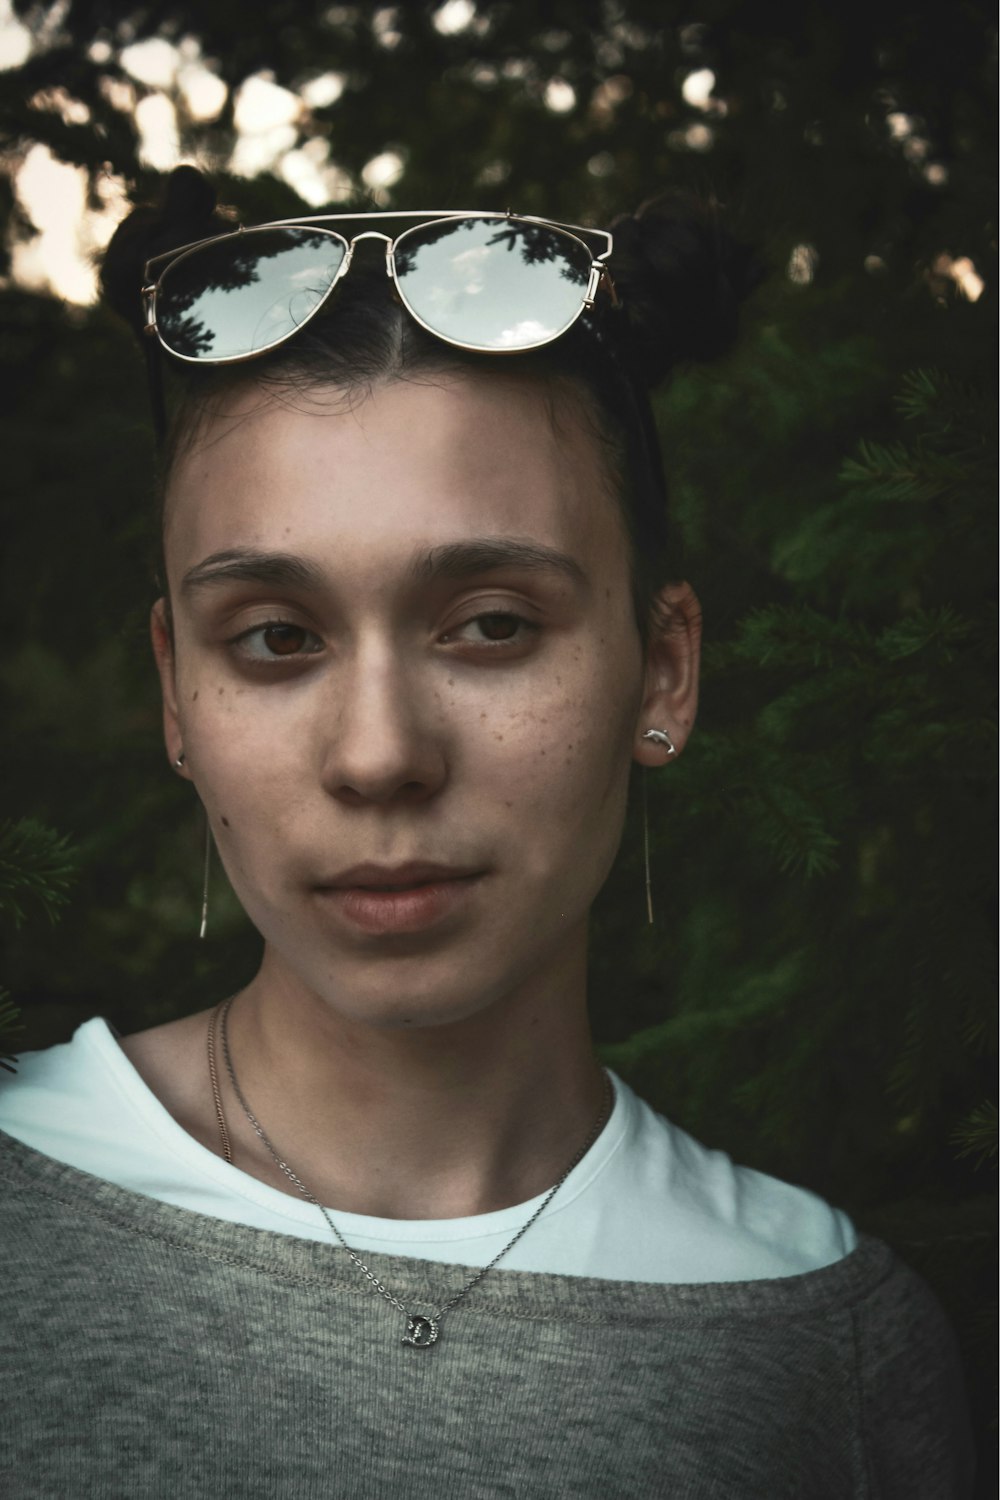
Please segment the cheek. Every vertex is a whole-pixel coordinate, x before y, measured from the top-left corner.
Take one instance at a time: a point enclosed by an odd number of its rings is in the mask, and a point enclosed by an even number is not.
[[[550,673],[526,676],[522,689],[479,704],[471,718],[476,730],[469,744],[466,776],[480,797],[517,816],[519,831],[527,846],[588,846],[600,860],[607,840],[617,843],[625,807],[635,721],[642,698],[638,650],[600,653],[581,645],[569,648],[561,665]]]
[[[273,863],[274,848],[289,841],[305,790],[302,735],[287,732],[273,709],[262,713],[259,692],[217,672],[203,670],[178,679],[182,708],[183,737],[196,788],[208,814],[219,853],[235,888],[242,895],[248,881],[254,885]]]

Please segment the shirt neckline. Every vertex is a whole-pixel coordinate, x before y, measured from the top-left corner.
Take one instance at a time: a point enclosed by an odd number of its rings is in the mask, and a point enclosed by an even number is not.
[[[126,1108],[139,1112],[145,1124],[168,1152],[230,1197],[239,1198],[293,1224],[315,1224],[320,1209],[304,1198],[298,1199],[264,1183],[213,1153],[182,1128],[142,1078],[119,1044],[117,1030],[101,1015],[80,1024],[72,1039],[94,1055],[95,1062],[108,1073]],[[552,1185],[530,1199],[481,1215],[443,1219],[393,1219],[358,1214],[324,1205],[349,1243],[352,1235],[367,1241],[441,1244],[513,1233],[541,1206]],[[633,1102],[625,1084],[608,1068],[614,1091],[614,1108],[598,1137],[562,1184],[545,1213],[545,1218],[565,1210],[606,1170],[636,1124]]]
[[[774,1279],[715,1283],[647,1283],[493,1267],[463,1306],[466,1317],[538,1318],[601,1325],[699,1321],[699,1326],[731,1322],[734,1317],[760,1322],[842,1314],[875,1289],[900,1266],[889,1246],[862,1231],[852,1252],[824,1267]],[[99,1221],[109,1230],[172,1248],[173,1252],[211,1263],[216,1274],[255,1273],[284,1284],[357,1298],[375,1295],[340,1246],[218,1218],[140,1194],[43,1154],[0,1129],[0,1176],[18,1190],[6,1207],[12,1223],[25,1211],[36,1220],[61,1209],[61,1228],[73,1236],[74,1255],[80,1254],[79,1236]],[[454,1296],[464,1270],[472,1273],[481,1268],[366,1250],[365,1262],[407,1305],[435,1307]],[[111,1260],[118,1253],[113,1242],[100,1251]]]

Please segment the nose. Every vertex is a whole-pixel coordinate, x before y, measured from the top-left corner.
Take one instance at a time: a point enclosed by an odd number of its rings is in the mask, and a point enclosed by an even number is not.
[[[413,804],[432,799],[447,782],[448,768],[445,729],[433,691],[419,670],[413,670],[385,645],[360,651],[337,673],[332,688],[335,698],[325,728],[323,784],[329,794],[347,806]]]

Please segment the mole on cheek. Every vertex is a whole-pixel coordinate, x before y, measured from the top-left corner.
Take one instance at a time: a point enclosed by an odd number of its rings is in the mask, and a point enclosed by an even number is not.
[[[224,827],[229,828],[230,826],[229,820],[223,815],[221,818],[221,822]]]
[[[195,690],[192,696],[192,702],[197,701],[199,694],[199,690]]]

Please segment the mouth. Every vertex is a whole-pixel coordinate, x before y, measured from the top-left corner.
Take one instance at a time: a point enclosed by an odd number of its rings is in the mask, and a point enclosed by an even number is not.
[[[453,866],[430,862],[412,861],[394,866],[365,863],[353,866],[321,882],[321,888],[335,890],[360,889],[376,891],[402,891],[455,880],[467,879],[484,872],[468,866]]]
[[[396,867],[362,864],[342,872],[317,887],[318,896],[349,928],[377,935],[420,932],[461,916],[486,872],[468,868],[414,862]]]

